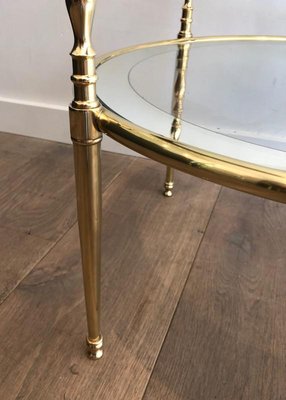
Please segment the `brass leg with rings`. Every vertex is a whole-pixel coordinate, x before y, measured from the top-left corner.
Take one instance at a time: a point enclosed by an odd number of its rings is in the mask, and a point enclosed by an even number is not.
[[[65,0],[73,29],[75,41],[71,54],[73,62],[73,74],[71,78],[74,85],[74,99],[70,107],[70,127],[74,150],[78,219],[80,238],[86,310],[88,330],[87,341],[87,348],[89,356],[94,359],[100,359],[103,354],[103,344],[100,325],[100,284],[101,250],[101,176],[100,153],[100,143],[102,139],[102,135],[97,126],[97,117],[100,112],[101,108],[96,95],[95,52],[92,47],[90,37],[95,5],[95,0]]]
[[[179,140],[181,129],[181,119],[183,108],[183,102],[185,91],[185,74],[187,67],[190,47],[185,45],[179,48],[178,52],[176,73],[175,80],[173,98],[173,104],[172,106],[174,118],[171,131],[171,138],[175,140]],[[188,38],[192,37],[191,29],[193,9],[192,6],[192,0],[185,0],[182,11],[181,26],[178,38]],[[174,171],[171,167],[167,166],[166,171],[166,177],[164,187],[164,195],[167,197],[172,197],[174,185]]]

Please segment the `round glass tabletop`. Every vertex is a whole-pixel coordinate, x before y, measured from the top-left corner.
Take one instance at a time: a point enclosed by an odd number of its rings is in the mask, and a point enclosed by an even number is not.
[[[225,40],[179,42],[171,44],[141,47],[131,52],[124,52],[100,64],[97,70],[98,76],[97,93],[101,101],[105,106],[125,119],[157,134],[172,138],[187,146],[191,146],[224,156],[265,167],[286,171],[286,40],[262,40]]]

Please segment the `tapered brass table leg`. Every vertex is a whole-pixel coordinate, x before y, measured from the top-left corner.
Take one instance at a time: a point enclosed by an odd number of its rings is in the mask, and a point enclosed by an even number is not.
[[[77,193],[78,219],[82,258],[82,263],[85,297],[88,331],[87,343],[88,347],[89,355],[97,359],[102,356],[102,341],[100,325],[100,274],[101,252],[101,181],[100,158],[100,143],[87,145],[74,143],[74,155]]]
[[[174,119],[171,131],[171,135],[172,139],[179,140],[181,129],[181,117],[183,105],[183,101],[185,90],[185,75],[188,59],[189,45],[180,47],[178,51],[176,72],[173,97],[173,104],[172,108]],[[188,38],[192,37],[191,27],[193,10],[192,5],[192,0],[184,0],[184,4],[182,10],[181,27],[177,38]],[[171,167],[167,166],[166,171],[166,177],[164,187],[164,196],[169,197],[173,196],[174,180],[174,171]]]
[[[101,177],[100,154],[100,143],[103,135],[99,130],[97,120],[102,109],[96,96],[95,52],[91,43],[91,31],[95,5],[95,0],[65,0],[72,25],[75,40],[71,54],[73,62],[73,74],[71,78],[74,85],[74,99],[70,107],[70,124],[71,136],[74,147],[74,153],[77,199],[78,218],[81,248],[83,277],[84,285],[88,332],[87,340],[88,352],[92,358],[97,359],[102,358],[102,339],[100,325],[100,274],[101,252]]]

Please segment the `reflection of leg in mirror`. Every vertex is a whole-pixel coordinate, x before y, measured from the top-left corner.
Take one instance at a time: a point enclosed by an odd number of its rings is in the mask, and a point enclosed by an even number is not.
[[[171,131],[171,138],[175,140],[179,140],[181,131],[181,118],[183,110],[183,103],[185,91],[185,75],[187,68],[189,56],[190,44],[178,45],[177,63],[174,81],[174,87],[172,111],[174,118]],[[191,30],[193,7],[192,9],[192,0],[185,0],[182,10],[182,14],[180,31],[177,38],[191,38],[192,36]],[[167,197],[172,197],[174,184],[174,172],[171,167],[167,167],[166,174],[164,195]]]

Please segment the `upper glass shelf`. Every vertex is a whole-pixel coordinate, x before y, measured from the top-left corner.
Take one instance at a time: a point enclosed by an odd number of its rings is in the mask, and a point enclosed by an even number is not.
[[[151,47],[142,47],[134,51],[124,53],[101,64],[98,69],[98,96],[106,106],[126,119],[157,134],[175,138],[185,145],[195,147],[236,159],[276,169],[286,170],[286,65],[286,41],[266,40],[197,41],[180,44],[159,45]]]

